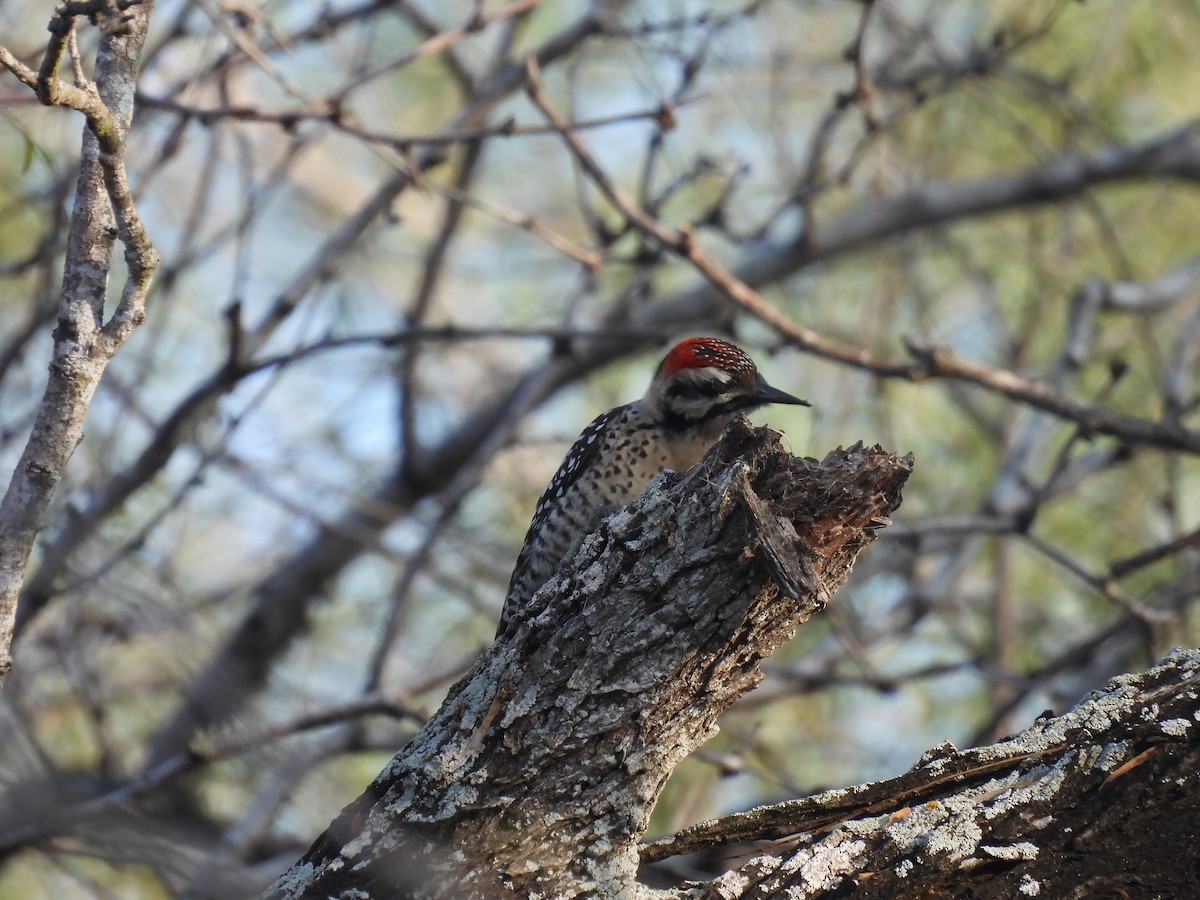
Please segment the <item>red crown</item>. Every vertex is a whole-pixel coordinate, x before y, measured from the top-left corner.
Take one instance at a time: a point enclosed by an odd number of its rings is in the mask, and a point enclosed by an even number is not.
[[[686,369],[711,367],[730,372],[745,371],[757,371],[754,363],[741,349],[723,340],[707,337],[694,337],[681,341],[666,354],[659,369],[669,376]]]

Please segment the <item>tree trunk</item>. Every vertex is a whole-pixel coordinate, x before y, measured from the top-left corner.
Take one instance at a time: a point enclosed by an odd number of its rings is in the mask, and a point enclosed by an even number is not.
[[[780,448],[778,433],[735,422],[718,445],[687,476],[662,475],[633,507],[610,516],[573,559],[534,598],[526,615],[451,691],[440,710],[355,803],[346,809],[299,863],[267,893],[273,897],[327,897],[352,888],[358,897],[489,897],[511,892],[524,897],[629,896],[637,892],[638,844],[662,786],[677,763],[716,733],[716,716],[762,679],[758,663],[794,635],[797,627],[822,608],[895,506],[913,461],[861,446],[833,452],[823,462],[795,458]]]

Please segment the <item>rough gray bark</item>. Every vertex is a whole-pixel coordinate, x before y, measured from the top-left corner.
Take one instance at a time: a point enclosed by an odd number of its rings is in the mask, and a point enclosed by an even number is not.
[[[1200,668],[1200,650],[1178,650],[1150,672],[1116,677],[1063,716],[1043,718],[1019,735],[993,745],[959,752],[949,744],[930,750],[909,773],[890,780],[837,790],[701,824],[643,848],[644,861],[720,848],[721,858],[740,853],[748,841],[772,841],[757,845],[763,855],[707,883],[660,894],[662,898],[825,898],[968,897],[975,898],[1054,897],[1191,897],[1200,881]]]
[[[564,570],[536,595],[526,618],[452,689],[442,709],[266,896],[273,898],[351,896],[364,898],[537,896],[548,897],[835,897],[1185,896],[1197,877],[1194,849],[1200,839],[1200,651],[1178,651],[1151,672],[1117,678],[1063,716],[1043,718],[1019,736],[967,752],[942,744],[900,778],[832,791],[698,825],[664,841],[638,847],[658,793],[675,764],[716,732],[715,718],[760,679],[758,664],[824,604],[897,502],[912,460],[858,447],[832,453],[822,462],[795,459],[779,448],[777,434],[735,423],[719,446],[685,477],[664,475],[634,507],[611,516]],[[709,852],[736,868],[707,882],[656,891],[637,882],[638,864]]]
[[[761,679],[759,663],[825,604],[897,502],[912,460],[861,447],[831,453],[824,462],[795,458],[780,448],[778,434],[738,423],[687,477],[662,475],[637,504],[610,517],[563,571],[535,596],[526,617],[452,689],[441,710],[267,896],[324,897],[354,888],[362,896],[485,897],[508,891],[557,897],[626,896],[637,889],[638,845],[661,787],[677,763],[716,732],[716,716]]]
[[[84,419],[101,376],[118,349],[143,319],[146,296],[159,259],[138,217],[126,176],[124,161],[126,139],[131,122],[138,68],[153,6],[152,0],[144,0],[124,11],[119,4],[99,4],[89,11],[101,28],[93,80],[67,84],[58,77],[80,9],[61,7],[50,21],[51,38],[39,72],[33,72],[0,45],[0,63],[31,88],[45,105],[71,107],[86,116],[74,208],[67,240],[64,273],[48,381],[28,440],[0,506],[0,687],[11,666],[11,649],[18,597],[34,542],[69,459],[83,436]],[[118,237],[123,245],[128,274],[119,302],[106,322],[105,307],[111,253]]]

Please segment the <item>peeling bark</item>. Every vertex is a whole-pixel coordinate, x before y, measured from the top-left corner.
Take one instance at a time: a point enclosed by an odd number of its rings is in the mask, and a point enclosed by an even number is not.
[[[572,560],[533,599],[525,617],[451,691],[440,711],[266,896],[282,898],[325,897],[352,890],[357,897],[489,897],[511,892],[528,897],[629,896],[646,891],[637,884],[638,846],[658,794],[676,764],[716,733],[716,716],[762,679],[759,663],[823,607],[894,507],[913,461],[873,449],[837,450],[821,462],[793,457],[780,448],[778,434],[737,422],[700,464],[685,475],[661,475],[636,504],[609,517]]]

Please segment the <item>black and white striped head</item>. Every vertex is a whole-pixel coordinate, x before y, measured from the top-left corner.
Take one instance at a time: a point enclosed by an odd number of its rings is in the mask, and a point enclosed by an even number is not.
[[[680,430],[691,430],[710,426],[721,429],[737,414],[775,403],[810,406],[811,404],[767,384],[748,355],[739,348],[725,341],[709,337],[694,337],[680,342],[667,353],[658,367],[644,400],[650,412],[667,427]]]

